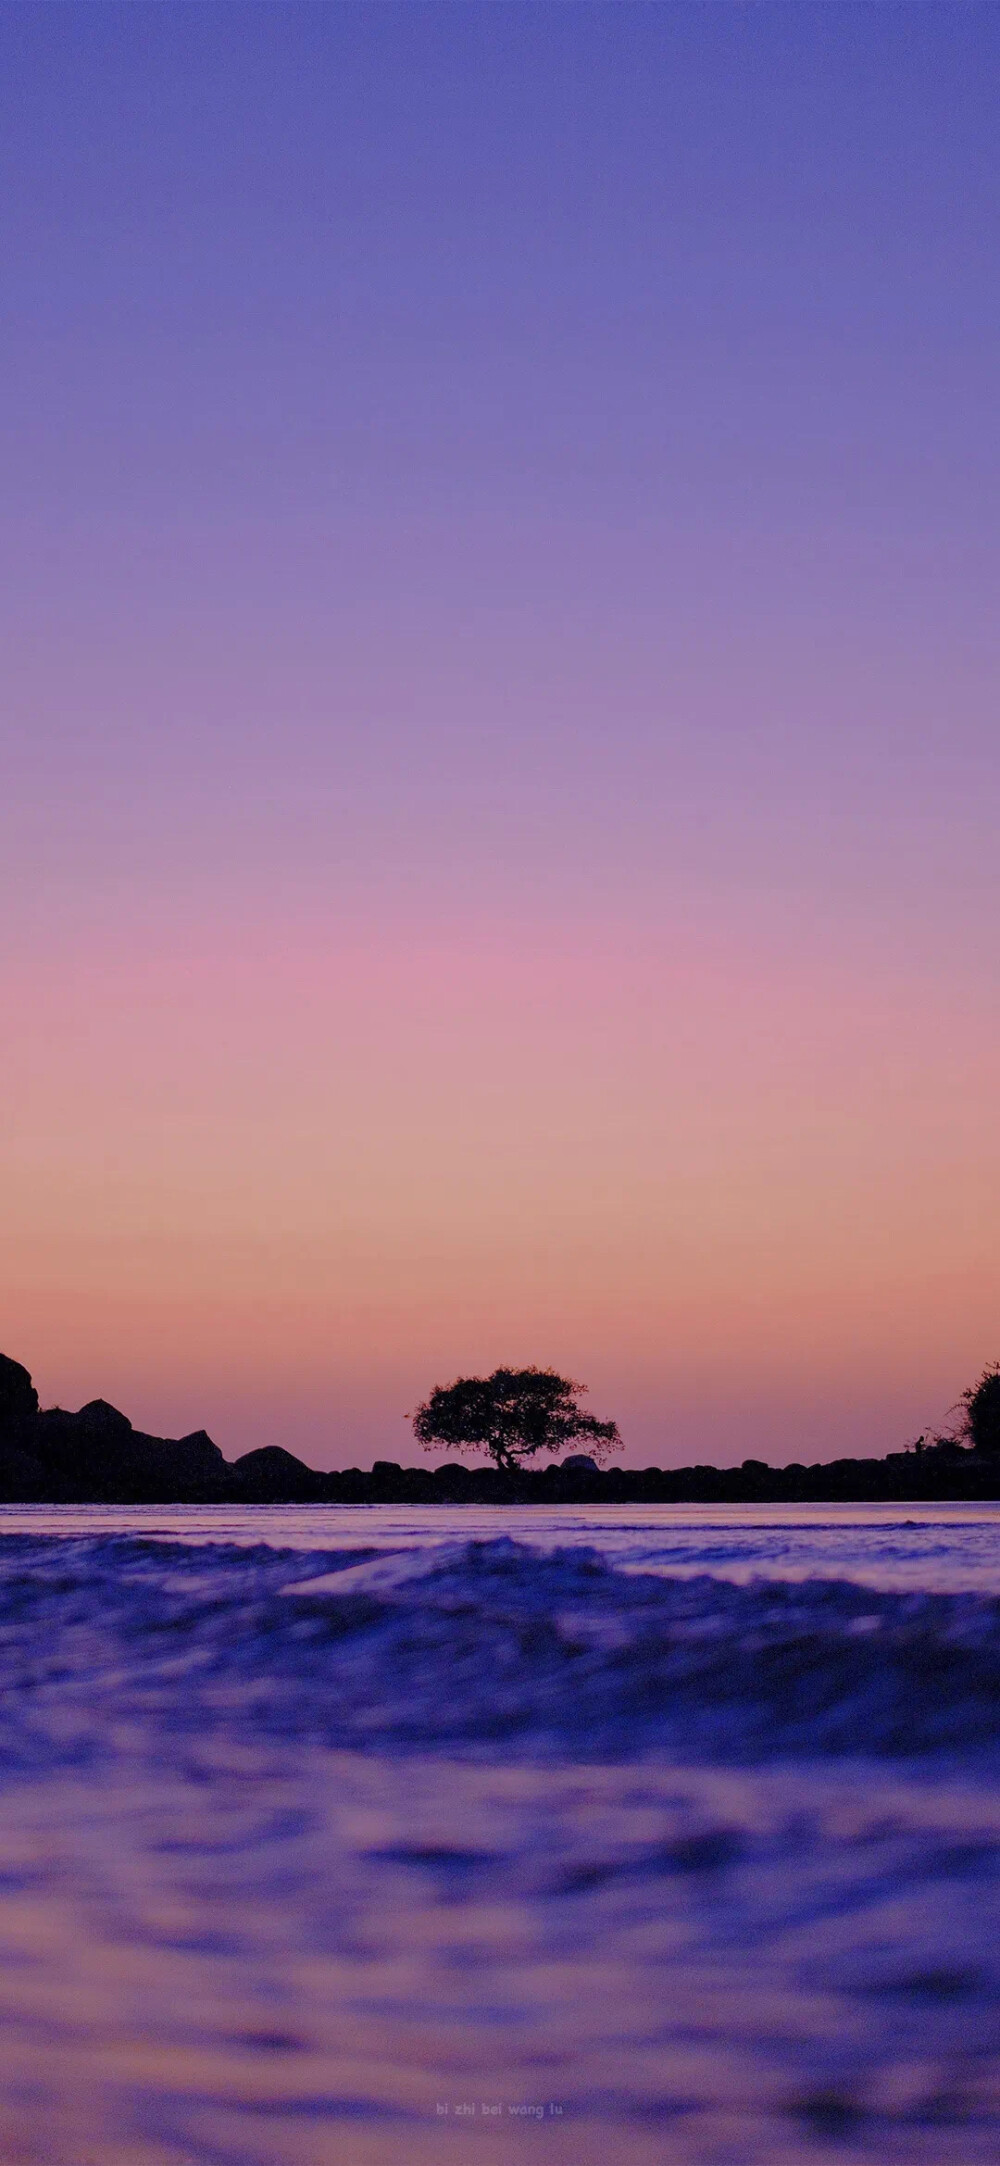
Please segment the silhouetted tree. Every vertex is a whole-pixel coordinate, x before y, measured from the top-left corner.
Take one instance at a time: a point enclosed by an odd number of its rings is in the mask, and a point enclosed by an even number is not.
[[[1000,1453],[1000,1362],[995,1362],[984,1369],[976,1384],[968,1388],[961,1396],[960,1405],[964,1410],[958,1426],[957,1434],[968,1441],[974,1449],[984,1452]]]
[[[486,1451],[500,1468],[509,1472],[539,1452],[557,1453],[572,1443],[585,1438],[596,1459],[623,1447],[615,1422],[602,1422],[580,1411],[575,1401],[587,1388],[550,1370],[531,1367],[519,1370],[499,1368],[486,1378],[461,1378],[446,1386],[437,1386],[411,1418],[416,1437],[426,1451],[445,1448],[465,1453]]]

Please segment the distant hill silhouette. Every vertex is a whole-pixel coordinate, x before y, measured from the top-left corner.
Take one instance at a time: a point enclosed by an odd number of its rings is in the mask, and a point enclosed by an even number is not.
[[[892,1453],[881,1459],[850,1459],[775,1468],[751,1458],[738,1468],[599,1469],[584,1455],[509,1476],[493,1467],[448,1463],[432,1469],[376,1460],[370,1471],[318,1472],[279,1446],[264,1447],[229,1463],[203,1429],[173,1440],[136,1430],[126,1415],[100,1398],[75,1411],[42,1409],[28,1369],[0,1354],[0,1502],[140,1504],[529,1502],[672,1503],[738,1504],[1000,1498],[1000,1452],[944,1440],[929,1449]]]

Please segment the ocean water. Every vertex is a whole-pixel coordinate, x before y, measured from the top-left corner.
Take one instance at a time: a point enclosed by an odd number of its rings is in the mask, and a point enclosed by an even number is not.
[[[976,2164],[1000,2155],[1000,1505],[755,1509],[0,1507],[0,2161],[9,2166],[474,2166],[803,2166],[806,2161]]]

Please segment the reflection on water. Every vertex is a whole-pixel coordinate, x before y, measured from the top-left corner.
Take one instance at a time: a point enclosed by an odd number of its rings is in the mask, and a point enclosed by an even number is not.
[[[506,1512],[477,1525],[355,1513],[293,1535],[282,1509],[243,1528],[179,1526],[180,1512],[141,1515],[172,1538],[154,1542],[107,1513],[51,1536],[52,1514],[0,1539],[0,2158],[14,2166],[443,2166],[544,2159],[557,2166],[800,2166],[820,2160],[973,2166],[1000,2151],[997,1710],[1000,1706],[1000,1605],[989,1586],[991,1515],[922,1518],[907,1559],[899,1519],[830,1531],[839,1573],[815,1584],[773,1575],[720,1580],[714,1554],[696,1580],[643,1576],[636,1544],[700,1537],[707,1554],[743,1538],[724,1514],[673,1527],[533,1524],[537,1554]],[[420,1569],[335,1589],[336,1572],[386,1547],[410,1555],[414,1539],[447,1538]],[[822,1557],[822,1528],[783,1516],[769,1539],[811,1543],[811,1571]],[[333,1573],[329,1587],[303,1596],[282,1589]],[[913,1565],[946,1589],[914,1592]],[[869,1551],[851,1575],[844,1541]]]

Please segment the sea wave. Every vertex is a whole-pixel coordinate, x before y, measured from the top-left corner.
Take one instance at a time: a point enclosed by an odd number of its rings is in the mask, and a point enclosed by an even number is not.
[[[853,1579],[727,1578],[625,1568],[586,1546],[435,1538],[414,1549],[258,1545],[114,1535],[0,1540],[0,2158],[183,2166],[467,2166],[474,2153],[502,2165],[595,2166],[810,2166],[835,2151],[844,2166],[988,2166],[1000,2136],[996,2006],[1000,1980],[1000,1828],[995,1745],[1000,1686],[1000,1601],[991,1594],[869,1587]]]
[[[732,1581],[704,1573],[676,1578],[617,1567],[580,1546],[543,1553],[508,1539],[449,1542],[398,1555],[298,1551],[106,1537],[60,1540],[16,1536],[0,1542],[0,1654],[6,1686],[0,1710],[0,1768],[12,1774],[93,1763],[126,1752],[161,1758],[188,1737],[291,1738],[349,1750],[606,1761],[662,1756],[728,1765],[855,1754],[894,1759],[995,1758],[1000,1734],[1000,1599],[980,1594],[879,1590],[838,1579]]]

